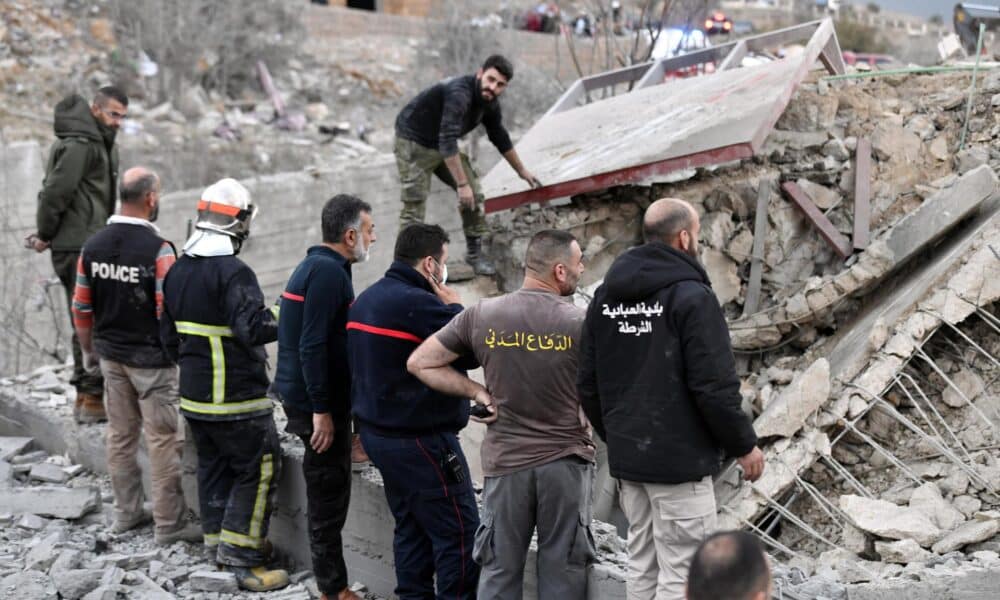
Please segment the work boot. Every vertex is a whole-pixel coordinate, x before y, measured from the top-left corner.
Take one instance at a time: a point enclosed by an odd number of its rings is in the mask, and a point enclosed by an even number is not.
[[[74,415],[76,422],[81,424],[102,422],[107,420],[107,417],[101,396],[82,392],[77,392],[76,401],[74,407]]]
[[[116,519],[111,528],[113,533],[117,534],[121,534],[146,524],[152,521],[152,515],[150,511],[143,509],[138,515],[130,519]]]
[[[250,568],[229,566],[228,570],[234,573],[239,587],[250,591],[263,592],[280,589],[289,585],[289,576],[286,570],[280,569],[270,569],[264,565]]]
[[[320,600],[364,600],[364,598],[353,591],[349,588],[346,588],[341,591],[335,596],[331,596],[327,594],[323,594],[320,596]]]
[[[493,264],[482,252],[481,238],[477,237],[467,237],[467,252],[465,257],[465,261],[472,266],[477,275],[488,276],[492,276],[496,274],[496,270]]]
[[[165,532],[155,531],[154,536],[154,540],[158,545],[167,546],[179,541],[194,543],[203,543],[203,532],[200,524],[184,522],[176,530]]]
[[[354,434],[352,440],[351,460],[353,464],[361,464],[368,463],[370,460],[361,442],[359,434]]]

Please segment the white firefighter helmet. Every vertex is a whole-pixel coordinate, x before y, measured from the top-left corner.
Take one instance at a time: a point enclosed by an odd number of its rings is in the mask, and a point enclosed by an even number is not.
[[[227,235],[241,242],[248,237],[251,223],[256,215],[258,209],[252,204],[249,191],[237,181],[231,178],[224,178],[205,189],[197,206],[198,216],[195,228],[212,231]]]

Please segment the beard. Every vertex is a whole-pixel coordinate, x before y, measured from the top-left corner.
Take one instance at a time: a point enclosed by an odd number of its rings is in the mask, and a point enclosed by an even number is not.
[[[147,220],[151,222],[155,222],[157,220],[159,212],[159,207],[158,202],[153,208]]]
[[[359,241],[359,242],[352,250],[353,258],[356,263],[360,263],[364,262],[368,260],[370,256],[370,244],[367,246],[363,246],[363,241]]]

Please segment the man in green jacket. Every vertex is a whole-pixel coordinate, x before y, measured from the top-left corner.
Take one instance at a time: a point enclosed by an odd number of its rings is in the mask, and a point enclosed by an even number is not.
[[[54,269],[65,289],[68,304],[71,309],[76,273],[75,266],[84,242],[103,227],[115,210],[118,151],[115,145],[115,136],[126,114],[129,99],[118,87],[108,86],[100,89],[89,106],[81,96],[74,94],[67,97],[55,106],[54,129],[57,139],[50,149],[36,215],[37,233],[28,238],[27,243],[39,253],[50,249]],[[74,372],[71,382],[78,392],[74,412],[78,422],[95,422],[107,419],[102,402],[103,380],[98,370],[86,368],[77,338],[74,333],[72,340]]]

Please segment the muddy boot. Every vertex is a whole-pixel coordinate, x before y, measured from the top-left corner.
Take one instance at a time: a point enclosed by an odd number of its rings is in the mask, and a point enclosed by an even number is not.
[[[121,534],[149,523],[154,519],[150,511],[143,509],[139,514],[129,519],[116,519],[111,528],[114,534]]]
[[[258,592],[263,592],[275,590],[286,587],[289,583],[289,575],[284,569],[270,569],[265,566],[259,566],[250,568],[244,567],[228,567],[228,570],[234,573],[239,587],[243,589]]]
[[[496,270],[493,264],[482,252],[481,238],[475,237],[467,237],[467,252],[465,257],[465,261],[472,266],[477,275],[488,276],[492,276],[496,274]]]
[[[74,408],[74,416],[77,423],[95,423],[107,420],[107,416],[103,405],[102,398],[93,394],[78,392]]]
[[[168,546],[176,542],[180,541],[192,543],[203,543],[204,536],[200,524],[184,522],[176,530],[164,532],[158,531],[154,532],[154,540],[156,544],[163,546]]]
[[[364,464],[370,462],[370,460],[360,440],[360,435],[354,434],[352,439],[351,460],[352,464]]]

